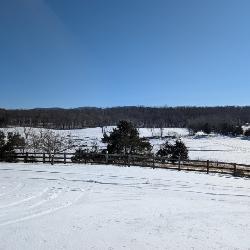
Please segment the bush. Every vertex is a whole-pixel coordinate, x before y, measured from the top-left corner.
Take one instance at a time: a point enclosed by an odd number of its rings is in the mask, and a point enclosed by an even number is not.
[[[249,127],[246,131],[245,129],[244,135],[246,136],[250,136],[250,130]]]
[[[71,157],[71,161],[74,162],[81,162],[86,159],[87,154],[86,150],[78,149],[75,151],[75,153],[73,157]]]
[[[167,140],[164,145],[162,147],[157,153],[157,157],[158,156],[164,157],[171,158],[173,145],[171,145]]]
[[[179,159],[184,160],[188,159],[188,150],[185,144],[179,139],[180,140],[176,140],[174,144],[172,144],[167,141],[163,146],[157,153],[158,156],[165,157],[170,160],[175,161]]]
[[[242,127],[240,126],[235,126],[232,131],[231,134],[231,135],[236,136],[242,135],[244,133]]]
[[[95,162],[99,161],[100,163],[104,163],[106,160],[104,153],[94,152],[88,152],[85,150],[81,149],[77,149],[73,157],[71,157],[71,161],[75,163],[76,162],[80,163],[81,162]]]
[[[237,169],[235,173],[234,174],[235,177],[244,177],[245,175],[244,171],[241,169]]]

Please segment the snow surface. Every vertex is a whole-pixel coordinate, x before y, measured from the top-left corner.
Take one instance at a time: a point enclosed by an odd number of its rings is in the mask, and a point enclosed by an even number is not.
[[[211,160],[216,161],[241,163],[246,164],[250,164],[250,138],[242,136],[236,137],[223,136],[214,134],[210,135],[205,135],[202,133],[198,133],[194,136],[189,135],[188,130],[184,128],[163,128],[163,136],[176,136],[181,138],[187,146],[189,150],[189,158],[194,160],[198,159],[203,160]],[[90,128],[74,130],[55,130],[63,136],[70,136],[75,142],[76,147],[84,146],[91,147],[97,144],[100,148],[104,148],[106,146],[101,141],[103,134],[102,128],[99,127],[95,128]],[[141,137],[156,137],[161,135],[161,130],[158,128],[138,128]],[[154,151],[155,153],[166,140],[166,139],[150,138],[150,142],[154,147]],[[23,128],[7,128],[9,129],[4,129],[6,132],[11,131],[16,131],[23,135]],[[108,132],[112,131],[114,127],[103,127],[104,131]]]
[[[23,249],[27,250],[40,249],[68,249],[72,250],[89,249],[171,249],[250,249],[250,182],[246,179],[241,179],[225,176],[181,172],[168,170],[133,167],[127,167],[84,165],[73,164],[69,165],[15,164],[0,163],[0,249],[10,250]]]

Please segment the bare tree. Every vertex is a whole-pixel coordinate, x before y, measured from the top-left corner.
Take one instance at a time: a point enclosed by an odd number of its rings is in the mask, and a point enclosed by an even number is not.
[[[50,155],[63,152],[70,149],[73,145],[73,142],[71,138],[66,136],[66,137],[61,136],[60,134],[52,130],[48,129],[41,129],[38,131],[33,131],[30,136],[29,145],[30,143],[30,148],[35,152],[41,151],[49,154]]]
[[[28,141],[28,140],[30,136],[33,131],[31,130],[34,130],[30,127],[23,127],[23,132],[25,140]]]
[[[150,128],[151,132],[151,136],[154,137],[154,128]]]
[[[91,142],[91,147],[90,152],[95,153],[97,153],[99,151],[99,147],[97,141],[98,140],[95,140]]]
[[[163,134],[164,130],[163,127],[160,127],[160,137],[163,138]]]
[[[30,133],[28,141],[29,149],[33,150],[34,154],[35,152],[39,152],[41,150],[41,146],[42,136],[43,132],[41,128],[39,131],[35,131],[34,128]]]

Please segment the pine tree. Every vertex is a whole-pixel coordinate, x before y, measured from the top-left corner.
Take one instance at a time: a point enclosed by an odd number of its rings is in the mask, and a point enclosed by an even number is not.
[[[171,144],[167,141],[166,141],[161,148],[157,153],[157,156],[165,157],[170,158],[172,157],[172,151],[173,145]]]
[[[174,144],[172,144],[167,141],[163,146],[157,153],[158,156],[165,157],[170,160],[175,161],[179,159],[179,158],[183,160],[188,159],[188,150],[185,144],[179,139],[177,140],[176,140]]]
[[[152,147],[151,146],[149,142],[145,138],[141,138],[139,137],[139,133],[135,126],[130,122],[126,121],[120,121],[118,124],[116,129],[114,129],[108,136],[105,132],[103,139],[101,140],[105,143],[107,143],[107,147],[108,153],[127,154],[140,154],[150,152]]]
[[[183,160],[188,159],[188,150],[185,144],[184,144],[180,139],[175,141],[175,145],[173,147],[172,155],[172,159],[175,160],[179,159],[179,158]]]
[[[0,160],[9,162],[16,161],[16,157],[15,156],[16,154],[15,149],[20,149],[20,148],[25,146],[25,142],[24,138],[19,135],[21,134],[15,133],[8,133],[7,139],[5,135],[1,130],[0,133]]]
[[[0,152],[2,148],[5,144],[5,136],[4,132],[0,131]]]
[[[246,136],[250,136],[250,130],[249,127],[246,131],[245,129],[244,135]]]

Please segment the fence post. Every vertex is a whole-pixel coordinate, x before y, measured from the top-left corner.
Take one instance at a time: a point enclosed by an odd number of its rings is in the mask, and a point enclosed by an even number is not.
[[[180,171],[181,170],[180,157],[179,155],[178,162],[178,171]]]
[[[64,164],[66,164],[66,153],[64,153]]]
[[[234,165],[234,171],[233,175],[236,176],[237,166],[236,168],[236,163],[232,164]]]
[[[45,153],[43,153],[43,163],[45,163]]]
[[[153,154],[153,170],[155,167],[155,154]]]
[[[13,152],[11,152],[11,156],[10,157],[13,161],[17,161],[17,157],[15,153]]]
[[[28,152],[26,152],[24,161],[25,161],[26,164],[28,161]]]
[[[54,165],[54,155],[52,153],[51,158],[51,165]]]
[[[130,166],[130,155],[128,153],[128,162],[127,163],[129,168]]]
[[[108,152],[106,152],[105,157],[106,164],[108,164],[108,158],[109,160]]]
[[[209,160],[207,160],[207,174],[209,174]]]

